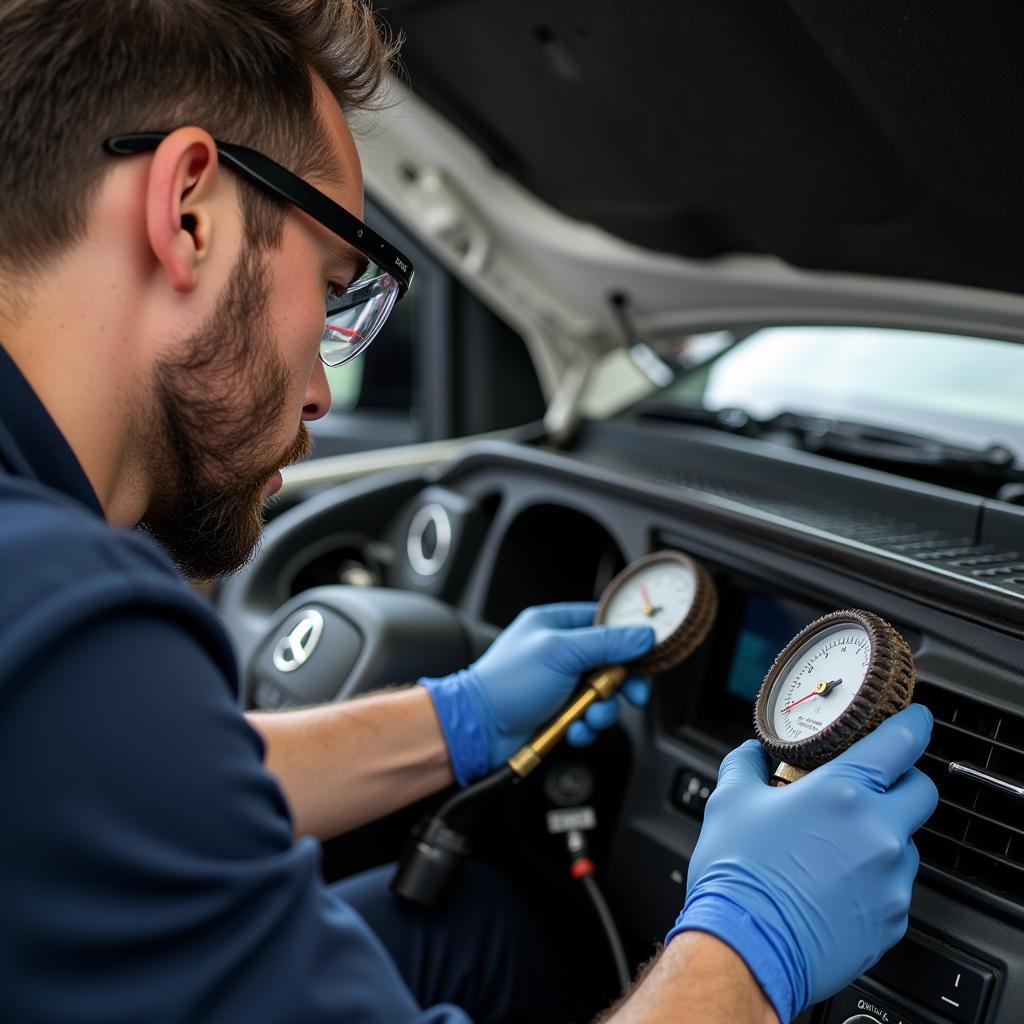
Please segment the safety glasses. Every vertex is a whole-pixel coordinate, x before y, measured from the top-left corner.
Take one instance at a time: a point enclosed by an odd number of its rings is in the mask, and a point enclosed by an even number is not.
[[[365,224],[323,193],[281,165],[251,148],[215,140],[219,157],[223,163],[275,196],[296,206],[347,243],[368,261],[366,271],[341,294],[327,296],[325,328],[320,342],[320,358],[331,368],[341,365],[363,352],[378,333],[397,302],[407,293],[415,271],[409,259]],[[109,153],[116,155],[133,155],[155,150],[168,133],[147,132],[119,135],[106,140],[104,146]]]

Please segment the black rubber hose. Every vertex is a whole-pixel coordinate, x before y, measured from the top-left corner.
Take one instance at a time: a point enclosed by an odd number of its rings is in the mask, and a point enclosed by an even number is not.
[[[629,988],[632,980],[628,962],[619,932],[598,884],[592,875],[588,874],[582,876],[581,880],[585,889],[593,904],[606,935],[613,959],[620,986],[621,994],[625,995]]]
[[[451,825],[455,816],[462,811],[469,805],[492,791],[501,787],[515,777],[513,770],[507,764],[455,794],[444,803],[434,817],[443,821],[447,824]]]

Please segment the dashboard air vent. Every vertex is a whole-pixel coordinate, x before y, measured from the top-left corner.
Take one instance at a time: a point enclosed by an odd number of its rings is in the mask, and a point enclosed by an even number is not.
[[[948,765],[951,761],[970,764],[987,772],[1024,783],[1024,717],[992,708],[973,699],[919,681],[914,697],[931,708],[935,721],[932,741],[919,766],[935,780],[941,794],[938,809],[916,838],[923,862],[979,886],[1024,904],[1024,803],[1021,799],[976,782],[949,774]]]

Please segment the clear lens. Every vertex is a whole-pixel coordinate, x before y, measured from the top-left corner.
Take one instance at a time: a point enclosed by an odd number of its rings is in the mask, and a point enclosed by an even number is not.
[[[327,366],[336,367],[352,359],[364,350],[380,330],[394,306],[399,290],[397,280],[373,267],[372,274],[365,275],[348,289],[343,297],[329,309],[320,346],[320,357]]]

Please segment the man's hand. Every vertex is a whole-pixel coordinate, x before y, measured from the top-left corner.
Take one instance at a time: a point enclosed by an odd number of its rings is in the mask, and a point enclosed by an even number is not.
[[[524,611],[471,668],[441,679],[420,680],[431,693],[458,782],[463,786],[501,765],[557,712],[577,686],[583,672],[604,666],[627,663],[644,655],[654,644],[654,631],[648,627],[615,628],[592,625],[596,607],[592,602],[539,606]],[[571,726],[568,741],[580,746],[592,741],[596,731],[612,725],[618,716],[617,700],[593,703],[583,720]],[[631,679],[622,685],[623,696],[639,707],[646,701],[648,690],[645,680]]]
[[[889,719],[834,760],[785,788],[770,787],[767,757],[757,741],[748,741],[725,758],[689,868],[685,907],[668,938],[690,929],[711,933],[732,947],[747,963],[784,1023],[805,1007],[836,992],[877,961],[906,932],[913,883],[920,861],[911,835],[932,815],[937,803],[937,787],[913,765],[928,744],[933,720],[925,707],[914,705]]]

